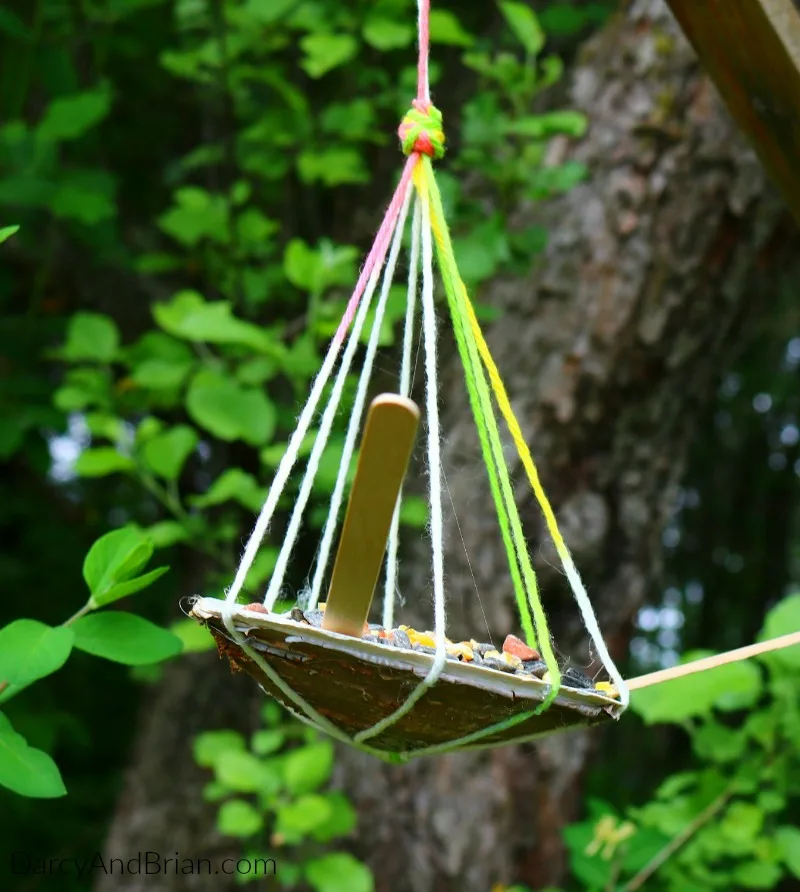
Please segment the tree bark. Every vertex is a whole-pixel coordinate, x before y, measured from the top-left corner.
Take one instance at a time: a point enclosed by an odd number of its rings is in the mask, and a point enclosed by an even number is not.
[[[578,145],[556,144],[553,151],[587,164],[591,179],[559,198],[532,208],[520,206],[515,224],[544,223],[551,234],[546,255],[525,280],[495,281],[480,297],[504,311],[487,333],[527,440],[598,612],[601,627],[616,659],[624,660],[631,619],[660,572],[661,534],[697,420],[711,405],[719,376],[768,302],[781,263],[798,244],[794,226],[661,0],[636,0],[585,45],[571,73],[569,106],[585,111],[591,126]],[[598,731],[551,738],[536,745],[426,760],[392,768],[346,748],[339,751],[335,780],[356,802],[361,823],[353,848],[375,871],[378,892],[485,892],[498,882],[523,881],[536,890],[561,881],[565,871],[560,831],[579,810],[581,783]],[[177,666],[168,672],[145,723],[110,836],[107,854],[140,850],[182,831],[187,853],[211,841],[212,811],[200,801],[201,777],[190,768],[189,734],[213,725],[207,693]],[[446,532],[452,637],[490,635],[499,640],[515,626],[511,588],[459,367],[454,354],[444,374],[443,426],[448,436],[443,460],[461,528],[450,517]],[[583,667],[592,663],[579,620],[532,496],[520,485],[519,502],[559,650]],[[429,560],[423,548],[408,558],[405,590],[425,599],[429,590]],[[225,698],[236,716],[252,702],[252,693],[226,679]],[[147,890],[189,890],[191,877],[149,877]],[[134,877],[98,883],[98,892],[135,887]],[[425,623],[424,615],[409,597],[407,621]],[[170,723],[156,717],[170,709]]]

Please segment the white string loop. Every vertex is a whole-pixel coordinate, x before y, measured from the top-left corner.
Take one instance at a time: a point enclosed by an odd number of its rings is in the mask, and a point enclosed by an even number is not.
[[[411,374],[412,352],[417,292],[417,281],[419,273],[419,253],[421,218],[419,197],[415,199],[413,214],[407,297],[399,389],[400,396],[409,397],[411,386]],[[402,488],[394,511],[387,548],[385,587],[382,621],[382,625],[387,629],[394,628],[394,612],[398,574],[399,531],[400,513],[402,502]]]
[[[318,562],[312,584],[308,608],[313,609],[319,601],[323,578],[326,573],[348,474],[358,435],[381,330],[399,253],[414,185],[409,181],[398,220],[384,274],[381,292],[375,311],[373,323],[349,423],[340,465],[331,499],[318,555]]]
[[[430,536],[431,540],[434,601],[434,626],[436,649],[433,663],[427,675],[412,692],[400,708],[371,727],[354,736],[354,741],[360,743],[381,733],[411,711],[416,703],[435,685],[445,667],[447,659],[445,628],[446,620],[444,579],[443,516],[442,503],[440,427],[438,406],[437,337],[433,287],[433,255],[429,208],[426,202],[420,201],[422,208],[422,229],[421,233],[423,334],[425,352],[427,441],[430,489]]]

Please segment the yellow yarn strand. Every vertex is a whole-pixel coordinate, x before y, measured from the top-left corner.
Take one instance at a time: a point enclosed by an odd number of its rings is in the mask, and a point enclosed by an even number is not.
[[[512,407],[498,370],[484,338],[478,321],[462,282],[461,287],[462,294],[460,298],[465,306],[473,335],[476,339],[481,357],[487,370],[492,388],[499,407],[508,427],[536,498],[544,515],[547,527],[562,561],[571,562],[571,556],[558,527],[554,512],[541,484],[539,474]]]
[[[438,250],[440,267],[446,292],[453,291],[452,297],[458,302],[458,311],[465,316],[469,326],[465,333],[471,335],[472,347],[483,357],[480,344],[488,351],[484,342],[463,283],[459,274],[432,166],[428,158],[422,158],[422,167],[415,170],[415,183],[422,200],[430,203],[430,224]],[[512,498],[510,507],[512,525],[519,528],[519,536],[524,553],[519,552],[519,558],[527,580],[527,596],[536,622],[538,644],[551,676],[551,689],[543,708],[547,708],[557,694],[560,685],[561,675],[552,650],[546,618],[538,594],[534,573],[521,531],[517,508]],[[496,382],[491,379],[491,369],[487,366],[496,400],[498,396]],[[505,397],[505,407],[513,414],[503,387],[502,393]],[[516,430],[521,439],[521,432],[517,423]],[[500,377],[492,364],[496,379]],[[504,405],[497,399],[502,411]]]
[[[484,337],[463,283],[458,276],[440,201],[434,203],[439,205],[432,217],[432,224],[437,242],[441,240],[442,255],[448,258],[456,272],[454,276],[458,301],[468,323],[470,331],[489,377],[496,401],[507,424],[537,501],[544,515],[547,527],[555,546],[587,630],[602,662],[619,692],[621,705],[627,709],[630,695],[626,684],[609,653],[580,575],[559,529],[555,514],[541,484],[538,472],[513,410],[498,370]],[[432,168],[429,162],[426,168],[432,185],[431,191],[437,190]],[[534,612],[541,609],[537,597]]]

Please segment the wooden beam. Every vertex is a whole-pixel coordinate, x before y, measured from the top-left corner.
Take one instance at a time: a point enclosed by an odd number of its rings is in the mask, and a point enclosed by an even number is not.
[[[393,516],[413,447],[419,420],[419,409],[411,400],[392,394],[384,394],[374,400],[369,409],[357,468],[352,487],[333,572],[323,620],[323,629],[361,638],[384,557]]]
[[[666,0],[675,16],[740,127],[755,149],[768,173],[780,191],[796,219],[800,222],[800,12],[791,0]]]

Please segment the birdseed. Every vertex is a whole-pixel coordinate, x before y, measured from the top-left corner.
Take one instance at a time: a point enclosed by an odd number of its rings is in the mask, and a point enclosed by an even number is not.
[[[539,652],[514,635],[507,635],[500,650],[490,643],[480,642],[474,640],[455,642],[445,639],[448,659],[482,666],[506,673],[527,677],[536,677],[548,683],[550,677],[546,664],[542,659]],[[404,624],[394,629],[385,629],[380,623],[369,623],[364,626],[363,640],[403,650],[410,650],[430,654],[436,654],[436,635],[430,630],[420,632]],[[619,693],[609,681],[594,682],[588,676],[571,667],[562,670],[562,685],[578,690],[594,690],[612,698],[619,698]],[[322,626],[325,607],[324,601],[315,609],[304,612],[296,607],[291,610],[290,616],[293,620],[306,623],[318,628]],[[248,609],[258,609],[253,605],[248,605]]]

